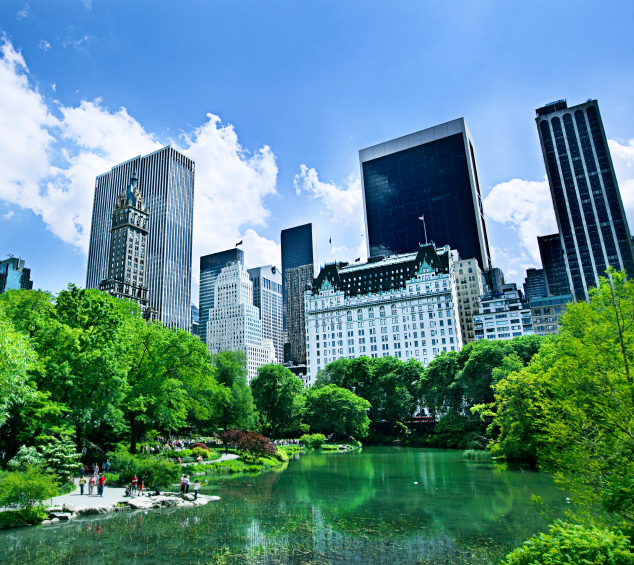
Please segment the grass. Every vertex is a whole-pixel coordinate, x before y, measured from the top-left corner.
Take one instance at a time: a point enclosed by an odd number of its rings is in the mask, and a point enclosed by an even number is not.
[[[489,451],[483,450],[477,450],[471,449],[463,451],[463,459],[482,461],[493,461],[492,455]]]

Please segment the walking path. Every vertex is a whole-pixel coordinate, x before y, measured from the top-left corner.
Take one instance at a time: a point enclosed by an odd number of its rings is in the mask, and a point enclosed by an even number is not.
[[[194,465],[200,465],[198,464],[205,465],[211,463],[223,461],[228,460],[234,460],[239,458],[239,455],[230,453],[226,454],[223,454],[219,459],[211,460],[213,461],[208,461],[189,463],[181,463],[181,466]]]

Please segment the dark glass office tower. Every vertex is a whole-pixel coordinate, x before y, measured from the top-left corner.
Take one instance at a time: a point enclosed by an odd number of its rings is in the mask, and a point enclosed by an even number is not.
[[[472,137],[463,118],[443,124],[361,150],[360,155],[368,252],[370,257],[416,252],[425,241],[434,242],[438,246],[449,245],[465,258],[475,257],[484,271],[490,268],[490,254]]]
[[[149,210],[149,222],[147,242],[146,275],[149,307],[156,312],[156,318],[169,327],[177,327],[191,332],[191,288],[194,182],[195,166],[193,161],[172,147],[168,146],[143,157],[139,156],[113,167],[110,171],[98,176],[96,180],[88,258],[86,288],[98,288],[101,281],[107,278],[109,261],[112,257],[110,246],[110,235],[112,214],[117,198],[127,187],[134,169],[138,170],[138,188]]]
[[[630,234],[597,102],[593,100],[568,108],[565,99],[537,109],[537,124],[559,230],[561,236],[568,277],[574,300],[588,300],[589,289],[596,285],[599,277],[604,275],[609,266],[626,271],[630,276],[634,276],[634,256]]]
[[[566,265],[564,258],[559,234],[552,234],[538,237],[538,244],[545,277],[547,295],[557,296],[570,294],[570,289]]]
[[[234,248],[200,257],[200,274],[199,297],[199,337],[205,344],[207,337],[207,322],[209,318],[209,309],[214,307],[214,299],[215,283],[222,268],[232,263],[237,262],[244,266],[244,253],[242,249]]]
[[[533,299],[540,298],[548,296],[544,270],[540,269],[530,268],[526,270],[526,276],[524,284],[524,292],[525,298],[529,301]]]
[[[284,305],[284,330],[287,326],[286,313],[286,306],[287,300],[285,286],[286,270],[308,265],[314,266],[317,260],[316,253],[314,233],[312,223],[308,223],[281,231],[282,278],[283,295]]]

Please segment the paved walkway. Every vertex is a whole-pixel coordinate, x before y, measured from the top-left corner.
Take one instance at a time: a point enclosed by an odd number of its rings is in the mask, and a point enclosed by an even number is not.
[[[205,465],[210,463],[223,461],[227,460],[231,460],[238,459],[240,455],[229,453],[228,454],[224,454],[218,459],[217,459],[210,461],[205,461],[198,463],[199,462],[189,463],[181,463],[181,466],[196,465]]]

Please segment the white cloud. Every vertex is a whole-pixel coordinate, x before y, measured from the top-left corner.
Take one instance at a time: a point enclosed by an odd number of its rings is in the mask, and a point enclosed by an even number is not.
[[[540,259],[536,236],[556,233],[557,227],[548,183],[546,179],[540,182],[517,179],[513,179],[493,187],[484,201],[484,210],[488,219],[508,226],[514,231],[519,239],[521,246],[535,264],[540,265]]]
[[[56,90],[56,83],[51,83],[50,86],[54,93]]]
[[[319,199],[323,202],[333,221],[349,224],[358,222],[358,218],[363,217],[361,184],[359,178],[352,173],[345,181],[345,186],[339,186],[332,182],[326,183],[319,180],[318,175],[315,169],[302,164],[300,173],[295,175],[293,183],[297,194],[307,194],[310,198]]]
[[[25,18],[29,15],[30,6],[27,2],[22,9],[17,12],[17,20],[21,20]]]
[[[2,215],[3,220],[4,219],[8,219],[7,220],[13,217],[14,215],[14,211],[11,210]]]
[[[37,46],[45,52],[51,49],[51,44],[47,41],[42,39]]]
[[[630,139],[632,140],[621,142],[613,140],[608,140],[608,142],[620,190],[630,229],[634,229],[634,139]]]
[[[95,177],[122,161],[154,151],[163,145],[123,108],[113,111],[104,106],[100,100],[83,101],[76,107],[58,106],[59,119],[53,116],[41,94],[28,83],[26,62],[6,38],[1,48],[0,69],[0,121],[3,125],[3,134],[0,138],[0,199],[35,211],[54,235],[86,252],[88,246]],[[267,145],[252,154],[241,146],[233,126],[222,124],[219,117],[209,114],[206,123],[180,138],[181,149],[196,162],[193,257],[233,247],[242,238],[249,267],[269,263],[280,267],[279,246],[250,229],[244,231],[242,227],[265,226],[270,212],[263,202],[266,196],[276,194],[277,167],[275,157]],[[194,260],[195,278],[199,261]]]
[[[70,39],[70,38],[63,42],[62,45],[64,48],[71,47],[76,48],[80,48],[83,44],[88,42],[88,35],[87,37],[86,35],[81,38],[77,39]]]

